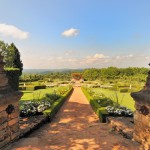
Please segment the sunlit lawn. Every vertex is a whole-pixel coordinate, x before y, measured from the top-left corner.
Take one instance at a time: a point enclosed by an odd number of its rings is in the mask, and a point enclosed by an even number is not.
[[[54,88],[41,89],[33,91],[22,91],[23,93],[23,97],[22,95],[21,101],[24,100],[28,100],[39,99],[43,97],[46,93],[53,93],[56,88],[57,90],[57,87],[52,87]]]
[[[130,93],[121,93],[117,91],[117,94],[114,92],[116,91],[112,91],[107,89],[96,88],[94,88],[92,89],[96,92],[94,93],[102,93],[107,97],[108,97],[115,102],[117,101],[116,94],[118,97],[119,104],[128,108],[134,111],[135,110],[134,105],[135,103],[133,99],[130,95]]]

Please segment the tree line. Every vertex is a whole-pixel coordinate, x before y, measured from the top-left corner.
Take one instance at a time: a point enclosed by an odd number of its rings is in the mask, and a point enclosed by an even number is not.
[[[84,69],[83,71],[77,72],[76,73],[80,73],[85,81],[97,81],[95,80],[102,81],[111,81],[115,82],[115,80],[126,80],[131,81],[144,82],[146,81],[146,77],[149,70],[148,68],[141,68],[135,67],[121,68],[113,67],[109,67],[107,68],[99,68],[101,69],[94,68]],[[73,74],[76,72],[52,72],[48,73],[48,72],[44,74],[24,74],[22,75],[20,80],[23,81],[34,81],[43,80],[52,82],[56,80],[66,81],[70,81],[72,77],[72,73]]]
[[[147,74],[149,70],[148,68],[131,67],[125,68],[109,67],[107,68],[91,68],[78,71],[75,73],[81,73],[84,80],[89,81],[93,81],[97,80],[101,81],[112,80],[112,81],[119,80],[133,80],[141,82],[145,82]],[[14,43],[9,44],[2,41],[0,41],[0,47],[2,55],[4,56],[5,68],[19,68],[19,73],[21,76],[23,69],[23,64],[20,58],[20,53],[18,49],[15,45]],[[68,81],[71,80],[73,72],[74,74],[75,72],[71,70],[70,71],[64,72],[48,72],[44,74],[24,74],[20,77],[20,81],[32,81],[45,80],[49,81],[60,80],[64,81],[64,80]]]
[[[108,68],[104,68],[98,69],[94,68],[90,69],[85,69],[82,74],[83,74],[84,79],[87,80],[92,80],[90,81],[97,80],[101,80],[106,79],[111,80],[118,79],[122,78],[120,79],[133,78],[137,78],[145,81],[145,77],[146,77],[149,70],[148,68],[131,67],[125,68],[109,67]]]

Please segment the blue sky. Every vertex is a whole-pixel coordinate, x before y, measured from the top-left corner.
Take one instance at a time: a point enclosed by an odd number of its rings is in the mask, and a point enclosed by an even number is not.
[[[41,68],[45,69],[60,68],[85,68],[94,67],[98,68],[111,66],[122,67],[136,66],[139,67],[147,67],[150,60],[150,8],[149,10],[150,0],[79,0],[81,1],[73,0],[46,0],[42,1],[32,0],[0,0],[0,40],[2,40],[9,43],[14,42],[21,54],[21,58],[25,68]]]

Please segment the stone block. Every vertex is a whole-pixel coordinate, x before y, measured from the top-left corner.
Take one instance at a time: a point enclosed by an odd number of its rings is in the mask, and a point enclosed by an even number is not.
[[[18,132],[18,131],[20,128],[18,123],[15,124],[11,126],[10,127],[10,131],[13,133]]]
[[[10,137],[11,141],[18,139],[20,135],[20,131],[19,131],[15,133],[12,133],[11,135],[11,139]]]
[[[0,114],[3,110],[4,112],[7,107],[7,105],[0,105]],[[0,100],[1,100],[1,99],[0,98]]]
[[[1,148],[10,142],[10,137],[9,137],[4,140],[0,142],[0,148]]]
[[[10,115],[10,119],[13,119],[19,117],[19,110],[16,110],[15,108],[15,112],[14,112]]]
[[[146,115],[146,116],[142,114],[137,111],[134,113],[134,120],[138,121],[138,123],[142,123],[141,126],[145,125],[150,127],[150,115]]]
[[[8,119],[8,118],[4,116],[0,116],[0,125],[7,121]]]
[[[17,123],[19,124],[19,117],[13,119],[9,121],[8,122],[8,126],[11,126]]]
[[[4,122],[4,123],[0,125],[0,131],[6,128],[7,126],[7,122]]]
[[[0,141],[4,140],[5,139],[10,136],[10,131],[8,127],[0,131]]]

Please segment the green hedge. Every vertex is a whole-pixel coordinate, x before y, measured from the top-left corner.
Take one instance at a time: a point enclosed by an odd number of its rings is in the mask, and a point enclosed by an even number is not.
[[[27,88],[23,86],[19,86],[19,90],[25,91],[26,89]]]
[[[35,86],[34,89],[35,90],[42,89],[46,89],[46,85],[37,85],[39,86]]]
[[[106,117],[107,119],[108,113],[106,111],[105,107],[100,107],[99,109],[98,107],[96,114],[98,115],[100,122],[105,123],[106,121]]]
[[[65,101],[68,96],[69,96],[73,89],[71,86],[71,89],[69,91],[56,101],[54,102],[50,108],[50,109],[45,110],[43,113],[44,115],[48,116],[51,121],[53,119],[55,115],[58,111],[62,105]]]
[[[33,91],[35,90],[42,89],[46,89],[46,86],[44,85],[40,85],[36,86],[24,86],[26,87],[22,86],[19,86],[19,90]]]
[[[98,115],[100,122],[105,123],[106,122],[106,118],[108,114],[105,109],[105,107],[100,107],[100,104],[90,96],[84,87],[81,87],[81,88],[83,92],[90,104],[95,113]]]
[[[125,93],[129,92],[129,89],[125,88],[124,89],[120,89],[120,93]]]
[[[18,91],[19,89],[19,74],[20,72],[18,68],[7,68],[5,69],[6,73],[6,74],[8,78],[8,83],[14,91]]]

